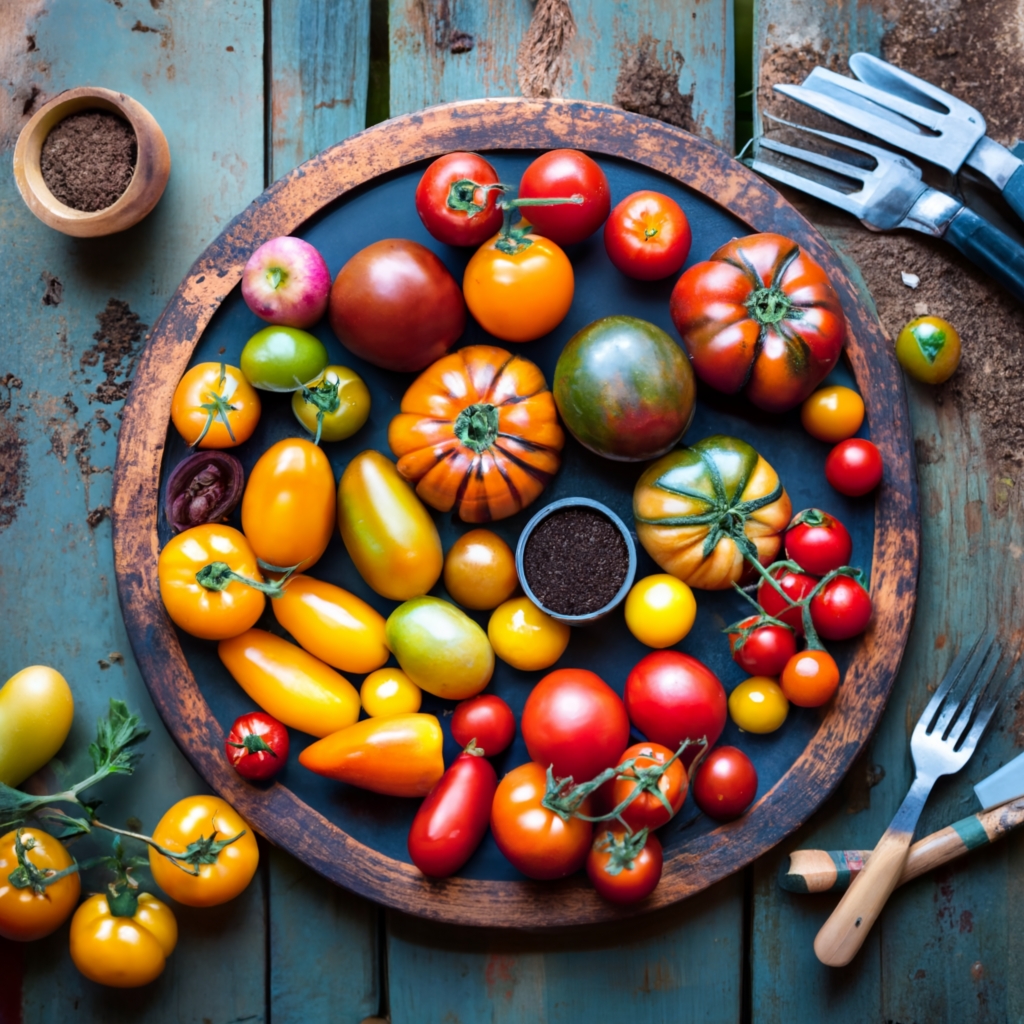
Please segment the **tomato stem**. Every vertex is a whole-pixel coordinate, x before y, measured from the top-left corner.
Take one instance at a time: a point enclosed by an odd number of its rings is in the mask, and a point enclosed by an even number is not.
[[[231,405],[223,395],[216,391],[211,390],[208,394],[212,401],[199,405],[207,414],[207,419],[200,434],[189,447],[195,447],[204,439],[215,419],[219,418],[223,423],[232,441],[236,441],[227,413],[241,408]],[[218,388],[223,388],[226,381],[226,364],[221,363],[218,384]]]
[[[478,454],[490,448],[499,434],[499,412],[495,406],[485,403],[478,403],[465,408],[459,413],[454,425],[454,432],[461,443]]]
[[[794,306],[789,297],[780,289],[774,286],[755,289],[745,304],[752,318],[762,327],[774,325],[785,319],[793,319],[803,314],[801,309]]]
[[[609,859],[602,869],[612,876],[617,876],[624,870],[633,870],[637,859],[645,847],[650,830],[646,827],[635,833],[628,832],[618,837],[609,830],[596,842],[595,847],[599,852],[608,853]]]
[[[263,582],[252,580],[237,573],[225,562],[212,562],[200,569],[195,575],[197,582],[206,589],[219,592],[224,590],[233,582],[239,582],[259,591],[272,598],[279,598],[285,593],[279,581]]]
[[[494,244],[498,250],[508,255],[516,255],[533,244],[527,236],[532,229],[532,225],[526,224],[512,226],[512,213],[522,207],[562,205],[566,204],[581,205],[584,201],[584,197],[578,193],[570,197],[536,198],[520,198],[507,200],[503,197],[499,198],[498,206],[504,211],[502,231]]]
[[[491,191],[507,192],[511,190],[511,186],[501,183],[496,183],[484,185],[467,178],[462,178],[450,184],[446,205],[451,209],[466,212],[470,218],[486,209],[487,199]],[[479,190],[484,193],[484,201],[482,205],[476,201],[476,194]]]
[[[63,878],[79,871],[79,864],[75,862],[60,871],[40,867],[32,863],[26,854],[36,846],[36,840],[31,835],[23,837],[23,829],[18,829],[15,835],[14,847],[19,866],[8,874],[8,880],[15,889],[30,889],[35,895],[44,895],[46,888]]]
[[[235,748],[244,749],[247,754],[253,754],[265,752],[276,758],[278,756],[271,746],[266,743],[262,738],[254,733],[249,733],[244,736],[243,742],[240,743],[228,742],[228,745]]]
[[[314,406],[317,410],[317,427],[314,439],[314,444],[319,445],[321,437],[324,415],[336,412],[340,406],[339,389],[338,382],[330,380],[326,376],[311,387],[305,386],[301,389],[303,401]]]

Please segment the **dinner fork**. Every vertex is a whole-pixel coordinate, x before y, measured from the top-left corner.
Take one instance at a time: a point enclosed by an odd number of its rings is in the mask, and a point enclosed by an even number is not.
[[[959,771],[972,755],[994,712],[1016,659],[1002,657],[1001,645],[989,635],[960,650],[917,723],[911,738],[911,751],[916,773],[908,794],[865,865],[817,935],[813,946],[819,961],[831,966],[845,966],[856,954],[900,878],[919,816],[938,777]]]

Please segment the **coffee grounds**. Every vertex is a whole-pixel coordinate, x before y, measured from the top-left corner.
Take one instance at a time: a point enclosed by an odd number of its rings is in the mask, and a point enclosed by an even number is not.
[[[125,192],[132,178],[137,158],[137,140],[131,125],[116,114],[103,110],[90,110],[73,114],[58,123],[47,136],[42,147],[40,165],[43,179],[52,194],[65,205],[82,212],[94,212],[109,207]]]
[[[629,565],[629,553],[621,533],[608,517],[590,508],[578,507],[555,512],[542,521],[528,538],[524,554],[524,573],[536,598],[548,609],[563,615],[585,615],[603,608],[613,600],[626,579]]]

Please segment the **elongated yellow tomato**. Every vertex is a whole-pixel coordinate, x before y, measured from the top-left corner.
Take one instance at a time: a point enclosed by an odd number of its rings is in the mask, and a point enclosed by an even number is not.
[[[150,983],[163,972],[167,957],[174,951],[178,936],[177,923],[171,908],[148,893],[138,893],[134,912],[125,916],[114,916],[105,894],[97,894],[88,899],[75,911],[70,930],[70,949],[72,960],[81,973],[91,980],[110,987],[125,988],[137,987]]]
[[[393,600],[402,601],[427,593],[438,580],[443,566],[443,557],[438,531],[429,513],[408,483],[400,476],[394,463],[376,451],[368,450],[352,459],[342,476],[338,492],[338,526],[347,550],[360,574],[377,593]]]
[[[344,671],[364,674],[381,667],[390,656],[385,641],[385,620],[376,610],[356,596],[338,586],[300,574],[291,578],[284,584],[284,596],[271,602],[276,619],[307,651],[328,664]]]
[[[334,477],[328,458],[318,446],[305,439],[289,438],[274,444],[260,457],[250,474],[241,504],[242,529],[259,559],[266,565],[283,568],[297,566],[304,572],[321,557],[332,536],[336,506]]]
[[[16,837],[20,834],[26,861],[38,871],[60,872],[72,866],[73,860],[61,842],[39,829],[21,828],[9,832],[0,838],[0,937],[17,941],[33,941],[54,932],[71,913],[80,895],[80,875],[73,872],[49,884],[41,893],[31,887],[17,888],[9,877],[20,867],[16,847]]]
[[[0,783],[15,787],[50,761],[64,743],[73,721],[74,705],[72,693],[64,677],[54,669],[44,666],[30,666],[13,675],[0,690]]]
[[[425,796],[444,773],[442,753],[443,734],[437,718],[430,714],[414,713],[367,719],[324,738],[306,748],[299,756],[300,763],[315,773],[385,795],[412,797]]]
[[[218,655],[235,680],[262,709],[286,725],[315,736],[322,737],[351,725],[358,719],[360,705],[357,691],[343,676],[301,648],[264,630],[251,629],[239,636],[222,641],[218,647]]]

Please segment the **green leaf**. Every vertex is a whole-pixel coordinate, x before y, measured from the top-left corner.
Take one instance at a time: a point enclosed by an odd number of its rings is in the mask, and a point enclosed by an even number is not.
[[[0,782],[0,829],[5,831],[11,827],[21,822],[38,804],[38,798],[8,786]]]
[[[56,833],[55,837],[62,840],[74,836],[83,835],[91,833],[92,829],[91,823],[87,819],[81,818],[76,818],[61,814],[59,819],[55,818],[53,820],[59,820],[63,827],[60,831]]]
[[[112,773],[131,774],[141,756],[130,748],[148,736],[150,731],[145,725],[139,715],[129,711],[126,702],[111,698],[109,713],[98,721],[96,740],[88,747],[96,772],[105,771]]]

